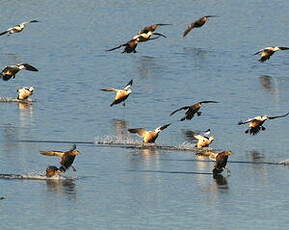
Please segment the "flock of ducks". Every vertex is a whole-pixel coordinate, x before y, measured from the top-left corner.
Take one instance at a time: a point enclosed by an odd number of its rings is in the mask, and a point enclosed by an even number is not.
[[[157,39],[161,37],[167,38],[164,34],[156,33],[155,30],[161,26],[167,26],[173,24],[155,24],[153,25],[147,26],[134,36],[128,42],[107,50],[105,51],[112,51],[124,47],[123,53],[137,53],[136,48],[139,43]],[[254,135],[266,129],[263,125],[265,121],[288,116],[289,112],[285,114],[276,116],[257,116],[244,121],[240,121],[238,125],[248,124],[249,128],[244,132],[249,134]],[[154,143],[157,138],[159,133],[171,125],[171,124],[166,124],[156,128],[155,130],[149,131],[143,128],[138,128],[128,129],[128,132],[136,134],[143,138],[143,143]],[[170,115],[171,116],[180,111],[185,110],[185,115],[179,121],[190,120],[196,115],[199,116],[203,113],[199,111],[203,106],[203,104],[212,103],[219,103],[216,101],[201,101],[195,104],[181,107],[172,112]],[[116,93],[114,100],[110,106],[121,103],[125,106],[125,101],[132,92],[131,87],[133,81],[132,80],[122,89],[109,88],[100,90],[107,91],[112,91]],[[226,166],[228,157],[233,152],[229,151],[225,151],[211,155],[210,158],[216,161],[213,171],[214,176],[222,173]],[[207,147],[214,141],[215,137],[210,135],[210,129],[202,134],[191,131],[189,135],[197,140],[195,147],[198,148],[202,148]],[[270,47],[267,47],[258,51],[253,55],[260,55],[259,61],[262,62],[269,60],[272,55],[277,51],[289,49],[289,47],[274,46]],[[204,16],[189,24],[183,33],[183,37],[187,36],[193,29],[202,27],[210,18],[219,17],[215,15],[207,15],[209,16]]]
[[[69,150],[64,152],[62,151],[39,151],[42,155],[59,157],[61,159],[60,163],[60,167],[52,166],[48,166],[45,174],[47,178],[56,177],[61,174],[67,172],[65,171],[71,167],[75,172],[76,170],[72,165],[76,156],[80,154],[80,151],[76,149],[76,145],[72,145],[74,146]],[[31,65],[26,63],[22,63],[20,64],[16,64],[5,66],[2,70],[0,74],[0,78],[2,78],[5,82],[11,79],[14,79],[16,74],[21,70],[27,70],[29,71],[38,72],[38,69]],[[25,87],[17,89],[18,95],[16,99],[22,102],[29,102],[28,99],[34,92],[34,87],[30,86],[31,87]],[[25,22],[8,29],[0,34],[0,36],[7,34],[9,35],[20,32],[24,30],[28,24],[33,23],[40,22],[37,20],[30,20],[32,21]]]
[[[167,37],[163,34],[155,32],[159,27],[173,25],[171,24],[153,24],[145,27],[134,36],[127,42],[105,51],[112,51],[124,47],[122,53],[137,53],[136,49],[139,43],[155,40],[161,37],[165,38]],[[75,169],[72,165],[76,156],[80,154],[75,145],[70,150],[65,152],[61,151],[39,151],[43,155],[60,157],[60,167],[50,166],[46,169],[46,177],[52,177],[57,176],[63,173],[69,168]],[[240,121],[238,125],[248,124],[249,128],[244,132],[254,135],[266,129],[263,125],[265,121],[288,116],[289,112],[283,115],[273,116],[257,116],[244,121]],[[150,131],[143,128],[136,128],[128,129],[128,132],[135,134],[143,138],[143,143],[154,143],[159,135],[159,133],[169,127],[172,123],[168,123]],[[25,63],[24,63],[5,66],[0,73],[0,77],[5,81],[15,78],[15,75],[21,70],[25,70],[37,72],[39,70],[32,65]],[[203,113],[199,111],[203,106],[203,104],[214,103],[219,103],[216,101],[201,101],[192,105],[180,107],[169,114],[171,116],[180,111],[186,110],[185,114],[179,121],[191,120],[195,115],[199,116]],[[110,106],[121,104],[125,107],[125,102],[132,92],[131,87],[133,83],[133,79],[121,89],[109,88],[99,89],[108,92],[114,92],[115,96],[113,101]],[[214,176],[223,172],[226,167],[228,157],[233,153],[230,151],[224,151],[214,155],[213,158],[216,162],[212,171]],[[191,131],[189,135],[197,140],[196,147],[201,148],[207,147],[214,141],[215,137],[210,135],[210,130],[208,130],[202,134]],[[276,51],[285,50],[289,50],[289,47],[284,47],[277,46],[273,47],[267,47],[258,51],[254,55],[260,55],[259,62],[266,62]],[[209,18],[219,17],[215,15],[207,15],[209,16],[204,16],[189,24],[183,33],[183,37],[187,36],[193,29],[202,27],[208,22]],[[40,22],[37,20],[30,20],[32,21],[25,22],[10,28],[1,33],[0,36],[7,34],[8,36],[15,33],[18,33],[24,30],[28,24]],[[33,94],[34,88],[32,87],[22,87],[24,88],[17,89],[18,95],[17,100],[26,100]]]

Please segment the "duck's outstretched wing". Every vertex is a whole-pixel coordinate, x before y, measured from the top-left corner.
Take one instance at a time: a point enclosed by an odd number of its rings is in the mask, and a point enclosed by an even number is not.
[[[9,32],[8,29],[7,31],[1,32],[0,35],[1,36]]]
[[[22,64],[21,64],[25,69],[31,71],[35,71],[35,72],[39,71],[39,70],[31,65],[27,64],[28,63],[24,63]]]
[[[127,130],[131,133],[134,133],[142,137],[146,134],[147,130],[143,128],[136,128],[134,129],[129,129]]]
[[[268,119],[272,119],[285,117],[289,115],[289,112],[283,115],[276,116],[268,117]]]
[[[50,156],[54,156],[62,158],[64,154],[64,152],[60,151],[40,151],[40,154]]]
[[[245,121],[240,121],[239,120],[238,125],[246,124],[254,120],[256,118],[251,118]]]
[[[102,90],[100,91],[113,92],[117,92],[117,89],[113,88],[103,88],[99,90]]]
[[[130,81],[130,82],[125,85],[123,89],[126,90],[127,90],[132,86],[133,82],[133,80]]]
[[[123,46],[125,46],[125,44],[122,44],[118,46],[110,49],[104,51],[111,51],[121,48]]]
[[[171,116],[177,112],[183,110],[189,109],[191,107],[189,106],[186,106],[182,107],[176,110],[171,113],[170,112],[170,116]]]

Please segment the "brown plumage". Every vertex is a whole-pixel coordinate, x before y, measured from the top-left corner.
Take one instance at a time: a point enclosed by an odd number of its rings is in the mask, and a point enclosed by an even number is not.
[[[226,167],[227,162],[228,158],[228,156],[232,154],[232,152],[230,151],[225,151],[218,153],[216,156],[215,161],[216,159],[215,165],[213,171],[213,175],[219,174],[223,172],[223,171]]]
[[[158,27],[168,25],[172,25],[170,24],[155,24],[153,25],[147,26],[142,29],[138,34],[133,37],[133,39],[139,38],[139,42],[145,42],[150,40],[154,40],[160,37],[162,37],[166,38],[166,36],[160,33],[156,33],[154,32]],[[153,35],[157,35],[159,37],[150,37]]]
[[[36,68],[28,64],[24,63],[25,64],[20,64],[12,65],[4,67],[4,68],[0,74],[0,77],[2,77],[2,79],[6,81],[12,78],[15,78],[15,76],[19,71],[23,69],[31,71],[39,71]]]
[[[214,136],[209,136],[211,137],[207,136],[210,135],[210,130],[208,129],[203,135],[199,133],[196,133],[192,131],[187,131],[186,134],[188,137],[192,137],[197,140],[197,142],[195,146],[195,147],[200,148],[207,147],[213,142],[215,138]]]
[[[260,54],[261,58],[257,61],[264,62],[265,62],[265,61],[270,59],[270,58],[276,51],[283,50],[289,50],[289,47],[279,47],[275,46],[277,47],[267,47],[263,49],[260,50],[253,55],[255,55]]]
[[[210,15],[208,16],[204,16],[193,22],[189,25],[188,26],[184,32],[183,33],[183,37],[185,37],[192,29],[201,27],[208,21],[210,17],[218,17],[216,16]]]
[[[256,135],[261,130],[263,131],[267,129],[263,126],[263,124],[266,120],[270,120],[272,119],[285,117],[289,115],[289,113],[285,113],[287,114],[276,116],[271,116],[271,117],[266,115],[264,116],[257,116],[253,118],[251,118],[245,121],[241,121],[237,124],[240,125],[249,123],[249,129],[246,130],[245,133],[248,133],[252,135]]]
[[[123,87],[123,89],[107,88],[100,89],[100,90],[108,92],[116,92],[114,100],[110,106],[112,106],[116,104],[122,103],[123,101],[123,106],[125,106],[125,101],[132,92],[131,87],[133,83],[133,80],[131,80],[128,84]]]
[[[137,37],[132,39],[126,43],[120,45],[111,49],[105,50],[108,51],[112,51],[116,49],[118,49],[124,46],[125,47],[123,51],[121,52],[124,53],[136,53],[136,48],[140,39],[141,38]]]
[[[199,112],[200,108],[204,105],[201,104],[208,103],[219,103],[215,101],[202,101],[195,104],[189,106],[185,106],[178,109],[172,112],[170,115],[171,116],[177,112],[183,110],[187,110],[184,117],[180,119],[180,121],[189,120],[191,120],[194,116],[196,113],[199,117],[201,114],[201,112]]]
[[[162,126],[161,126],[152,131],[147,131],[146,129],[142,128],[129,129],[127,130],[131,133],[134,133],[142,137],[143,137],[143,142],[146,143],[154,143],[158,136],[161,131],[167,128],[171,124],[167,124]]]
[[[71,150],[65,152],[61,151],[41,151],[39,152],[43,155],[51,156],[55,156],[61,158],[60,165],[61,163],[61,167],[58,169],[63,172],[64,172],[70,167],[72,167],[75,172],[76,170],[72,165],[74,161],[75,157],[76,156],[80,154],[80,152],[76,149],[76,145],[73,145],[72,149],[69,149]]]
[[[32,95],[34,91],[34,87],[25,87],[17,89],[18,95],[17,99],[20,100],[24,100],[28,99],[28,97]]]
[[[36,20],[32,20],[30,21],[21,23],[21,24],[15,26],[10,28],[5,31],[0,33],[0,37],[1,36],[8,33],[8,35],[21,32],[22,31],[23,31],[26,26],[30,23],[40,22]]]
[[[64,172],[62,171],[58,168],[55,166],[48,166],[46,170],[46,175],[47,177],[51,177],[56,176]]]

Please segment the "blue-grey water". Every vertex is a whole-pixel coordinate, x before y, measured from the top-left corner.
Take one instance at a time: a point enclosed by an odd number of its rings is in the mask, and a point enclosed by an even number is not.
[[[266,46],[289,46],[289,30],[288,1],[188,0],[173,1],[163,0],[146,1],[80,0],[57,1],[47,0],[38,1],[1,0],[0,26],[1,31],[26,20],[37,19],[42,22],[30,24],[22,33],[1,37],[0,66],[18,63],[28,63],[38,68],[39,72],[20,71],[13,80],[0,82],[1,91],[0,96],[15,97],[17,88],[25,86],[35,86],[35,92],[32,98],[37,101],[27,106],[15,103],[2,103],[0,126],[0,173],[23,174],[41,174],[48,165],[58,165],[58,159],[40,155],[39,150],[68,150],[75,141],[82,154],[77,157],[74,164],[76,172],[69,170],[66,175],[77,179],[60,181],[0,180],[0,193],[5,199],[0,201],[0,229],[12,229],[46,230],[55,228],[68,229],[279,229],[288,229],[289,198],[288,194],[289,172],[288,167],[279,165],[243,163],[241,162],[277,162],[289,158],[289,146],[288,117],[265,122],[266,130],[255,136],[244,134],[246,127],[237,125],[238,121],[259,115],[279,115],[289,111],[289,51],[276,52],[268,62],[260,63],[256,60],[260,57],[251,55]],[[242,163],[227,163],[232,174],[215,181],[210,174],[214,163],[197,161],[193,152],[139,149],[102,146],[84,142],[94,142],[98,140],[132,140],[139,143],[141,138],[127,133],[127,128],[142,127],[153,129],[168,122],[175,122],[163,132],[156,141],[160,144],[178,146],[188,141],[182,132],[186,130],[204,130],[210,127],[216,139],[211,148],[234,151],[229,160]],[[168,37],[138,45],[136,54],[121,54],[121,49],[110,52],[103,51],[126,42],[143,27],[155,23],[173,23],[157,30]],[[206,104],[202,110],[203,114],[190,121],[176,122],[182,116],[181,112],[169,117],[170,112],[181,106],[192,104],[202,100],[217,100],[220,104]],[[110,107],[114,94],[99,91],[100,88],[120,87],[133,78],[133,93],[128,99],[125,107],[119,105]],[[188,24],[204,15],[219,15],[210,19],[202,28],[193,30],[184,39],[181,34]]]

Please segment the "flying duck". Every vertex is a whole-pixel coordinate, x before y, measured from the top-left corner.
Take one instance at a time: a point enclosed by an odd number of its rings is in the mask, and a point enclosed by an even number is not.
[[[208,21],[210,17],[218,17],[214,15],[207,15],[209,16],[204,16],[193,22],[189,25],[188,25],[186,29],[183,33],[183,37],[185,37],[192,29],[201,27]]]
[[[131,133],[135,133],[141,137],[143,137],[143,142],[146,143],[154,143],[158,136],[161,131],[167,128],[171,124],[167,124],[162,126],[161,126],[152,131],[147,131],[146,129],[142,128],[129,129],[127,130]]]
[[[58,168],[55,166],[48,166],[46,170],[46,175],[47,177],[51,177],[56,176],[64,172],[62,171]]]
[[[23,69],[31,71],[37,71],[39,70],[29,64],[25,64],[25,63],[23,64],[17,64],[4,67],[4,68],[0,74],[0,77],[2,77],[2,79],[6,81],[12,78],[15,78],[15,76],[19,71]]]
[[[5,31],[1,33],[0,32],[0,36],[4,35],[4,34],[8,33],[8,35],[15,33],[18,33],[24,30],[25,27],[30,23],[35,23],[40,21],[36,20],[30,20],[32,21],[24,22],[22,23],[13,27],[8,29]]]
[[[201,114],[201,112],[199,112],[200,108],[204,105],[201,104],[208,103],[219,103],[215,101],[202,101],[195,104],[189,106],[185,106],[178,109],[172,112],[170,115],[171,116],[177,112],[183,110],[187,110],[184,117],[180,119],[180,121],[189,120],[191,120],[194,116],[196,113],[199,117]]]
[[[251,118],[245,121],[241,121],[237,124],[240,125],[244,124],[249,123],[249,129],[246,130],[245,133],[248,133],[252,135],[256,135],[261,130],[265,131],[263,130],[267,129],[263,126],[263,124],[266,120],[270,120],[272,119],[286,117],[289,113],[289,112],[283,115],[275,116],[271,116],[271,117],[266,115],[264,116],[257,116],[253,118]]]
[[[113,50],[121,48],[123,46],[125,47],[123,51],[121,52],[124,53],[134,53],[138,52],[136,50],[137,45],[140,40],[140,39],[141,38],[137,37],[132,39],[126,43],[120,45],[111,49],[105,50],[108,51],[113,51]]]
[[[270,58],[276,51],[283,50],[288,50],[289,48],[289,47],[281,47],[275,46],[277,47],[267,47],[263,49],[260,50],[253,55],[255,55],[260,54],[261,58],[257,61],[264,62],[265,62],[265,61],[270,59]]]
[[[123,89],[107,88],[100,89],[100,90],[110,92],[115,92],[116,94],[114,100],[110,106],[112,106],[119,103],[123,102],[123,106],[125,106],[125,101],[132,92],[131,88],[133,81],[132,79],[127,85],[125,85]]]
[[[144,42],[149,40],[153,40],[159,38],[161,36],[166,38],[166,36],[160,33],[156,33],[154,32],[157,28],[161,26],[171,25],[173,24],[155,24],[153,25],[147,26],[142,29],[138,34],[133,37],[133,39],[138,37],[140,39],[139,42]],[[158,37],[151,38],[152,35],[157,35]]]
[[[228,161],[228,156],[232,154],[232,152],[230,151],[225,151],[221,152],[217,154],[215,159],[216,159],[215,165],[213,170],[213,174],[214,176],[223,172],[224,169],[226,169],[227,159]],[[227,170],[229,171],[228,168]]]
[[[75,172],[76,170],[72,165],[74,161],[75,157],[75,156],[80,154],[80,151],[78,150],[76,150],[76,145],[73,145],[73,146],[70,150],[65,152],[61,151],[41,151],[39,152],[43,155],[51,156],[55,156],[61,158],[60,165],[61,163],[61,167],[59,169],[60,171],[65,172],[69,167],[73,167],[72,168]]]
[[[34,90],[34,87],[25,87],[17,89],[18,95],[17,99],[20,100],[24,100],[28,99],[28,97],[32,95]]]
[[[207,147],[214,141],[215,137],[214,136],[210,136],[209,138],[210,133],[210,129],[206,130],[208,131],[205,131],[203,135],[198,133],[196,133],[192,131],[188,131],[187,130],[186,135],[194,138],[197,140],[196,146],[195,144],[195,147],[200,148]]]

